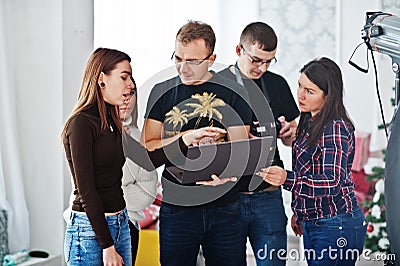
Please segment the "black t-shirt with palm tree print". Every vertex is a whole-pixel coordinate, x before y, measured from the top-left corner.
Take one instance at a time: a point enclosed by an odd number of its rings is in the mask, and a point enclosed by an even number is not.
[[[152,119],[162,122],[164,131],[163,134],[164,138],[169,138],[180,132],[193,129],[209,126],[213,126],[226,129],[231,126],[248,125],[252,122],[252,112],[248,103],[248,94],[245,88],[233,81],[212,72],[213,77],[205,83],[197,85],[184,85],[178,76],[161,83],[155,85],[150,94],[145,115],[145,119]],[[236,188],[234,188],[212,204],[222,206],[238,197],[237,195],[233,196],[233,192],[237,194]],[[172,182],[178,183],[176,179],[167,171],[163,171],[163,176]],[[227,141],[226,136],[218,141]],[[169,194],[164,188],[163,194]]]

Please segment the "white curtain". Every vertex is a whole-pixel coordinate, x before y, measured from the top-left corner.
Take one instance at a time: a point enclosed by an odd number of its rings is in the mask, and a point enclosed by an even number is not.
[[[15,70],[13,66],[13,56],[9,33],[13,32],[11,26],[7,24],[7,7],[8,0],[0,0],[0,123],[1,127],[0,132],[0,209],[6,209],[8,216],[8,230],[9,248],[11,253],[17,252],[23,249],[29,249],[29,217],[25,199],[22,175],[20,166],[19,145],[17,137],[16,114],[17,103],[16,105],[14,80],[15,76]]]

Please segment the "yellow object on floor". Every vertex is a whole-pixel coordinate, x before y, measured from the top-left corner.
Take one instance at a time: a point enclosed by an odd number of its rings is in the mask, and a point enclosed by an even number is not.
[[[160,264],[159,259],[160,255],[159,244],[159,230],[144,229],[139,231],[139,238],[138,251],[135,266],[159,266]]]

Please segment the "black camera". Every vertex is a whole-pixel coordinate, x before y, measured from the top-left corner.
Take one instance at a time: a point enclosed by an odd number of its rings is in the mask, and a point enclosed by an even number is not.
[[[250,133],[255,136],[260,137],[271,134],[273,133],[269,131],[275,127],[276,133],[278,136],[279,134],[279,133],[282,128],[281,122],[280,121],[276,119],[275,121],[270,123],[270,127],[268,127],[262,126],[257,124],[257,125],[252,124],[250,128]]]
[[[264,135],[262,134],[266,132],[266,130],[264,126],[256,125],[252,124],[250,127],[250,133],[254,136],[258,137],[262,137]]]

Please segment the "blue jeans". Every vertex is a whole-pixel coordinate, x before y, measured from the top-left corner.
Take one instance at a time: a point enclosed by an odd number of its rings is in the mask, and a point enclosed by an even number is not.
[[[64,249],[65,260],[68,266],[76,265],[93,266],[103,265],[103,250],[98,241],[86,214],[72,212],[67,226],[65,238]],[[116,250],[123,259],[125,265],[130,266],[132,265],[130,236],[130,232],[128,223],[129,219],[126,209],[119,214],[112,216],[106,216],[106,218],[110,232],[113,238]]]
[[[287,261],[278,259],[278,252],[286,252],[287,246],[287,232],[286,234],[287,218],[284,209],[281,189],[252,194],[241,194],[240,197],[242,209],[242,214],[244,241],[242,244],[243,249],[246,249],[246,242],[248,237],[253,250],[257,265],[285,265]],[[279,253],[282,258],[287,253]]]
[[[303,237],[305,252],[305,258],[307,259],[308,265],[354,265],[358,257],[357,256],[362,254],[367,225],[364,215],[361,209],[358,206],[353,212],[342,214],[329,218],[325,218],[308,221],[304,221],[302,224],[303,230]]]
[[[241,213],[239,200],[222,207],[214,208],[201,208],[173,207],[162,204],[160,211],[160,257],[161,265],[188,266],[195,266],[201,244],[205,260],[207,266],[213,265],[218,266],[225,265],[229,266],[242,265],[243,258],[245,258],[245,251],[237,244],[241,242],[241,221],[240,217]]]

